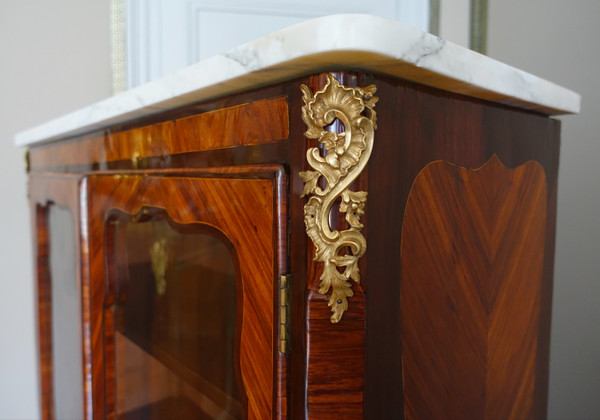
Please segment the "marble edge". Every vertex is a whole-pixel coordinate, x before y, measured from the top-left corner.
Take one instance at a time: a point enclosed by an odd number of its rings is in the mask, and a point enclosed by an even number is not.
[[[580,95],[565,88],[397,21],[366,15],[332,15],[299,23],[188,67],[157,80],[16,134],[15,145],[22,146],[45,143],[58,139],[82,134],[140,117],[164,111],[195,102],[235,93],[247,88],[275,83],[314,72],[338,69],[359,70],[390,75],[448,91],[542,113],[550,116],[580,112]]]

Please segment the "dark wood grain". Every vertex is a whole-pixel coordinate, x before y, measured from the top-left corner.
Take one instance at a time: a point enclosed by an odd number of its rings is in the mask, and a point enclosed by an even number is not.
[[[289,134],[289,120],[287,103],[285,98],[276,98],[240,105],[235,107],[209,112],[180,119],[175,121],[176,131],[179,140],[172,153],[177,153],[188,151],[208,150],[234,146],[273,142],[287,138]]]
[[[308,78],[290,83],[288,100],[290,105],[290,123],[289,164],[290,168],[289,191],[289,272],[292,273],[291,292],[291,350],[289,358],[289,370],[288,385],[290,394],[289,409],[289,418],[294,419],[305,419],[307,414],[306,409],[306,378],[307,360],[306,356],[307,344],[306,330],[307,302],[308,291],[307,284],[307,266],[309,255],[308,245],[309,241],[305,231],[303,206],[305,201],[301,196],[303,189],[303,182],[298,173],[307,169],[305,160],[307,146],[307,142],[303,134],[306,128],[301,118],[302,97],[300,88],[301,84],[309,84]]]
[[[550,312],[551,302],[557,167],[559,147],[559,122],[533,113],[496,105],[380,76],[372,76],[364,84],[375,83],[378,88],[378,128],[375,135],[375,146],[369,165],[367,217],[374,207],[378,213],[377,222],[368,224],[367,270],[365,282],[367,286],[366,301],[367,318],[366,337],[365,419],[404,418],[401,354],[403,345],[402,321],[399,306],[402,280],[400,274],[402,263],[389,255],[400,255],[400,232],[409,191],[418,173],[432,161],[445,160],[472,169],[480,167],[495,153],[507,167],[515,167],[533,159],[544,168],[547,184],[546,235],[542,286],[536,362],[535,418],[544,418],[546,411]]]
[[[51,299],[49,251],[48,208],[36,203],[32,208],[34,216],[34,224],[37,228],[34,232],[34,256],[37,267],[36,275],[37,279],[38,330],[40,359],[40,377],[41,393],[42,419],[49,420],[54,418],[53,372],[52,365],[52,340]]]
[[[495,150],[502,161],[513,167],[533,159],[542,165],[545,170],[548,195],[546,217],[546,238],[544,254],[544,269],[541,296],[541,303],[538,336],[538,348],[536,360],[536,380],[534,400],[534,412],[536,418],[545,418],[547,411],[551,310],[555,246],[557,182],[560,145],[560,120],[544,118],[521,112],[515,112],[503,107],[485,107],[483,114],[483,134],[488,141],[488,147]]]
[[[130,161],[134,169],[143,168],[142,159],[156,157],[163,159],[172,155],[238,146],[266,143],[287,139],[289,134],[289,119],[286,97],[279,98],[265,99],[168,121],[160,122],[123,131],[107,131],[83,136],[77,141],[64,142],[33,148],[30,153],[30,165],[33,172],[44,168],[90,164],[99,165],[124,160]]]
[[[350,306],[339,323],[332,326],[330,319],[330,309],[327,304],[329,298],[309,291],[307,330],[309,346],[307,357],[307,419],[334,419],[340,416],[346,419],[363,419],[364,367],[364,296],[361,289],[356,289]]]
[[[539,164],[531,162],[512,170],[506,169],[495,156],[479,170],[471,171],[442,162],[431,163],[419,174],[410,192],[402,232],[402,284],[401,307],[404,348],[402,353],[406,418],[533,418],[533,396],[535,380],[535,364],[545,237],[546,185],[544,172]]]
[[[365,211],[368,219],[373,208],[377,213],[377,223],[369,223],[368,230],[366,258],[368,262],[365,282],[368,288],[367,298],[365,416],[370,419],[385,418],[404,418],[404,406],[401,358],[403,344],[402,333],[402,323],[399,305],[402,280],[400,275],[401,263],[396,256],[400,255],[401,232],[406,200],[414,179],[423,167],[433,160],[444,159],[469,167],[477,168],[485,162],[485,146],[481,133],[482,129],[481,122],[484,103],[470,99],[383,77],[374,77],[368,82],[377,84],[377,95],[380,99],[377,105],[378,118],[374,149],[367,169],[369,173],[368,202]]]

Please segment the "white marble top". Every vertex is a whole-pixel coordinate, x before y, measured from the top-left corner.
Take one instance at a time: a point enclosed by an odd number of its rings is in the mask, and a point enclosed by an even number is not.
[[[323,70],[360,70],[391,75],[456,93],[501,103],[550,115],[577,113],[580,108],[580,96],[569,90],[399,22],[368,15],[333,15],[303,22],[233,49],[224,54],[215,56],[165,77],[17,134],[14,142],[20,146],[32,145],[87,132],[191,103],[237,92],[260,85],[265,85]]]

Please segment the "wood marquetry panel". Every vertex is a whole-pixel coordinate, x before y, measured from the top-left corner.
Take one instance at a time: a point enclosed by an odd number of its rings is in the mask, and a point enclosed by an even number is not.
[[[172,153],[176,141],[175,132],[175,125],[172,120],[164,122],[109,134],[107,135],[105,145],[106,161],[112,161],[122,159],[129,159],[134,160],[151,156],[163,156]]]
[[[86,162],[95,163],[107,160],[106,149],[106,136],[103,134],[97,134],[80,140],[76,143],[62,142],[30,149],[29,160],[29,164],[32,172],[39,168],[44,168],[62,165],[74,165]]]
[[[225,108],[121,131],[93,134],[77,141],[45,145],[30,150],[30,164],[33,171],[42,168],[132,160],[136,169],[139,159],[157,156],[164,156],[188,152],[195,152],[230,147],[274,142],[287,139],[289,134],[289,117],[286,97],[277,97]]]
[[[533,414],[539,315],[545,244],[547,190],[544,170],[537,162],[528,162],[514,169],[507,168],[494,156],[479,170],[469,170],[441,161],[433,162],[420,172],[415,180],[408,199],[402,234],[402,281],[401,310],[403,325],[403,351],[402,356],[406,418],[476,418],[481,419],[504,418],[531,418]]]
[[[285,395],[275,395],[273,381],[277,375],[284,376],[285,372],[276,372],[276,355],[274,341],[277,337],[278,319],[274,309],[277,293],[276,281],[279,271],[276,245],[285,227],[280,225],[278,184],[280,169],[272,167],[252,167],[205,171],[205,176],[193,172],[115,175],[101,175],[88,177],[88,206],[90,241],[90,270],[92,289],[92,324],[94,412],[98,416],[113,415],[115,404],[111,381],[111,354],[114,343],[112,327],[107,328],[106,315],[102,315],[107,301],[113,301],[114,288],[104,282],[106,257],[104,247],[105,217],[110,211],[117,210],[132,215],[138,214],[145,206],[164,209],[172,220],[179,224],[202,223],[220,230],[233,244],[239,263],[243,286],[240,346],[239,352],[241,376],[248,401],[248,419],[270,419],[274,410],[274,396],[285,399]]]
[[[206,150],[243,145],[272,142],[288,138],[289,120],[287,102],[285,98],[275,98],[215,111],[176,120],[177,135],[181,141],[179,149],[175,147],[174,154],[188,150]],[[180,149],[184,144],[186,150]]]

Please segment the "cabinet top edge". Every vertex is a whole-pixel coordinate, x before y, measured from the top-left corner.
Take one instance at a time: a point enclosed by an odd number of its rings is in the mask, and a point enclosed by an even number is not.
[[[200,101],[212,99],[261,86],[268,85],[313,73],[331,70],[350,70],[383,74],[475,98],[503,104],[548,115],[556,115],[578,113],[580,109],[580,96],[575,92],[405,24],[374,16],[345,14],[327,16],[299,23],[188,67],[162,78],[16,134],[14,143],[18,146],[29,146],[89,132]]]

